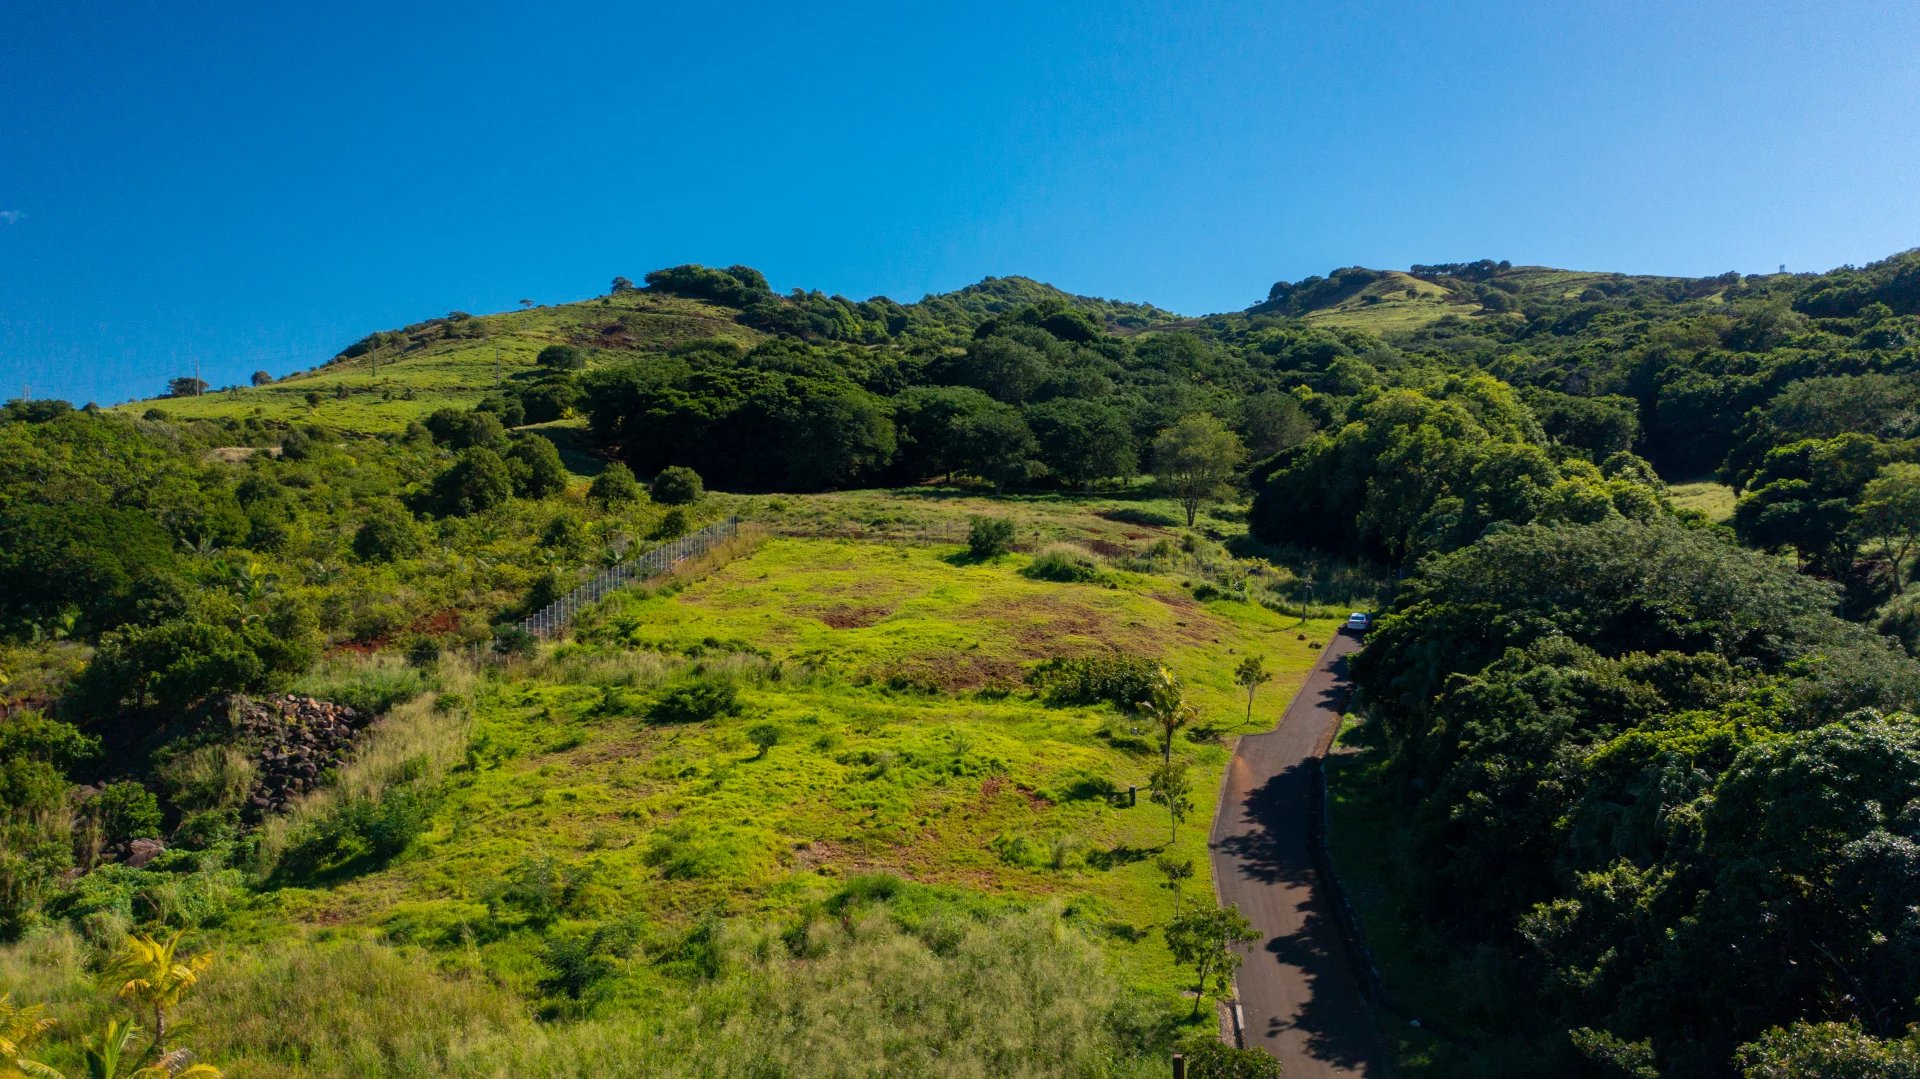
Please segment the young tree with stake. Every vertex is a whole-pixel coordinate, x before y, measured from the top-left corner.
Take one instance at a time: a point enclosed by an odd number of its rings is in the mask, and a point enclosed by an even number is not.
[[[1260,685],[1271,680],[1273,675],[1264,669],[1263,658],[1256,656],[1248,656],[1237,666],[1234,675],[1235,683],[1246,690],[1248,701],[1246,721],[1251,723],[1251,711],[1255,692]]]
[[[1224,1000],[1232,989],[1233,977],[1243,960],[1235,947],[1259,940],[1260,936],[1234,904],[1223,908],[1198,905],[1170,921],[1164,931],[1169,948],[1179,964],[1194,968],[1196,976],[1194,1015],[1198,1015],[1202,1001],[1210,994]]]

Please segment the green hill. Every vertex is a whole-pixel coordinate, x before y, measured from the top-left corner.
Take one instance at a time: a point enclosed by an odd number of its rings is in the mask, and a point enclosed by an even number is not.
[[[152,409],[179,419],[250,419],[278,423],[302,421],[349,433],[394,433],[439,407],[470,407],[492,393],[539,377],[535,359],[543,348],[560,343],[580,348],[590,369],[661,354],[691,342],[732,342],[748,349],[771,335],[743,322],[743,305],[642,287],[583,301],[484,315],[456,312],[397,329],[372,333],[315,368],[284,374],[264,385],[214,389],[197,396],[154,399],[117,407],[142,414]],[[1103,328],[1130,331],[1173,322],[1178,316],[1153,306],[1077,296],[1025,277],[996,277],[902,307],[881,299],[896,314],[894,325],[874,322],[870,332],[852,335],[852,343],[874,346],[908,343],[934,345],[960,341],[986,321],[1037,303],[1084,312]],[[768,293],[755,300],[793,309],[820,302],[819,294],[781,297]],[[863,306],[834,296],[826,303],[857,311]]]

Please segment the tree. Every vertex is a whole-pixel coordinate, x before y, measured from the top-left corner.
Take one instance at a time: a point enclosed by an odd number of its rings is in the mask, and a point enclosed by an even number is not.
[[[1198,1016],[1201,1003],[1210,994],[1222,1000],[1231,991],[1233,977],[1243,960],[1236,947],[1260,940],[1260,936],[1234,904],[1223,908],[1200,905],[1180,914],[1167,924],[1164,931],[1169,948],[1178,964],[1194,968],[1196,978],[1194,1016]]]
[[[273,383],[273,376],[268,372],[264,370],[257,370],[251,377],[251,384],[254,386],[263,386]]]
[[[1035,472],[1033,435],[1018,411],[1008,406],[996,406],[971,415],[964,420],[959,431],[959,467],[993,483],[997,493],[1010,483],[1025,483]]]
[[[770,723],[758,723],[748,728],[746,735],[748,739],[757,749],[756,760],[764,758],[769,750],[781,741],[782,731],[777,725]]]
[[[445,512],[463,516],[485,511],[506,503],[513,495],[513,478],[505,461],[491,449],[480,445],[460,452],[453,465],[437,478],[434,485],[436,499]]]
[[[383,501],[368,508],[353,539],[354,554],[364,562],[389,562],[417,556],[424,547],[424,540],[413,516],[395,502]]]
[[[508,460],[517,493],[524,497],[535,499],[543,499],[564,491],[569,484],[569,475],[552,441],[544,436],[534,435],[518,439],[508,451]]]
[[[565,344],[555,344],[543,348],[536,357],[536,363],[545,370],[565,372],[582,369],[585,365],[584,356],[578,348]]]
[[[1270,391],[1248,396],[1241,404],[1241,427],[1245,434],[1247,448],[1254,457],[1265,458],[1306,441],[1314,433],[1314,423],[1293,395],[1277,391]]]
[[[652,500],[659,504],[673,506],[690,505],[698,502],[705,492],[701,476],[694,469],[683,466],[668,466],[657,474],[652,485]]]
[[[183,931],[177,931],[164,942],[143,934],[132,936],[105,970],[103,981],[115,994],[135,1007],[147,1009],[152,1016],[155,1050],[165,1054],[167,1012],[178,1004],[212,965],[213,955],[205,953],[185,958],[178,953]]]
[[[1185,763],[1167,760],[1155,766],[1149,775],[1149,792],[1150,800],[1167,808],[1170,820],[1169,845],[1177,838],[1177,827],[1192,811],[1192,782]]]
[[[1245,451],[1238,437],[1224,427],[1218,419],[1207,413],[1192,413],[1156,436],[1152,453],[1153,469],[1162,489],[1179,501],[1186,514],[1188,528],[1193,526],[1199,506],[1205,501],[1221,497],[1229,490],[1229,481],[1245,457]]]
[[[10,992],[0,992],[0,1075],[5,1075],[9,1065],[18,1073],[29,1075],[44,1075],[48,1066],[25,1059],[26,1054],[41,1037],[55,1026],[55,1020],[44,1015],[44,1009],[41,1005],[21,1006],[13,1004]]]
[[[1247,722],[1251,723],[1251,711],[1255,692],[1259,685],[1272,680],[1273,674],[1265,670],[1262,657],[1250,655],[1243,659],[1234,672],[1235,684],[1246,690],[1248,699]]]
[[[1138,709],[1162,732],[1163,761],[1171,762],[1171,744],[1175,733],[1198,716],[1197,710],[1185,700],[1184,688],[1178,677],[1165,667],[1159,667],[1156,672],[1148,696],[1137,704]]]
[[[1130,476],[1137,465],[1133,434],[1124,417],[1114,409],[1095,402],[1068,398],[1053,400],[1028,407],[1024,419],[1033,432],[1039,459],[1047,469],[1071,487],[1082,487],[1093,480],[1117,476]]]
[[[590,500],[604,506],[637,502],[644,493],[629,467],[622,462],[611,462],[597,475],[589,486],[588,495]]]
[[[202,395],[209,387],[208,383],[196,377],[184,376],[170,379],[168,383],[168,391],[167,396],[176,398],[198,396]]]
[[[610,291],[613,296],[636,290],[632,280],[624,276],[615,276],[612,280]]]
[[[441,407],[427,417],[425,425],[435,442],[456,451],[481,446],[497,450],[505,447],[508,439],[501,416],[496,412],[479,409],[465,410]]]
[[[1893,578],[1893,589],[1897,593],[1903,589],[1903,567],[1920,542],[1920,464],[1894,463],[1882,467],[1875,479],[1868,483],[1855,510],[1857,526],[1863,535],[1880,541],[1882,551],[1889,563]]]

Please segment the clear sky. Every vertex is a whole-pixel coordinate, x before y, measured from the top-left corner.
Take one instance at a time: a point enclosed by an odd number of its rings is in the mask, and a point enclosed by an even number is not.
[[[1151,301],[1188,314],[1235,309],[1264,298],[1268,284],[1354,264],[1382,267],[1488,257],[1579,268],[1686,274],[1822,269],[1873,260],[1920,242],[1920,4],[1906,3],[1172,4],[522,4],[0,3],[0,394],[106,402],[155,394],[195,362],[215,386],[313,365],[362,334],[458,309],[479,312],[598,294],[611,278],[687,261],[759,266],[775,285],[908,301],[994,275],[1026,274],[1080,293]]]

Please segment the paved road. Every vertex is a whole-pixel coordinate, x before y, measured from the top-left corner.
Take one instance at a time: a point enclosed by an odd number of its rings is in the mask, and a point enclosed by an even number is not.
[[[1338,721],[1347,690],[1345,655],[1355,647],[1354,639],[1343,634],[1331,640],[1316,667],[1273,731],[1243,738],[1230,765],[1211,839],[1213,866],[1222,902],[1236,904],[1264,937],[1249,950],[1237,981],[1248,1045],[1265,1048],[1281,1061],[1287,1079],[1326,1076],[1387,1076],[1390,1059],[1353,971],[1312,866],[1308,836],[1309,760]]]

